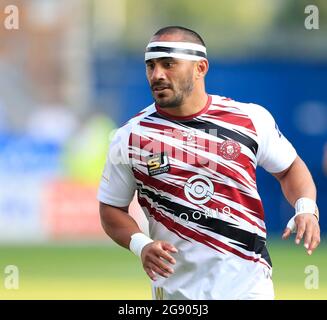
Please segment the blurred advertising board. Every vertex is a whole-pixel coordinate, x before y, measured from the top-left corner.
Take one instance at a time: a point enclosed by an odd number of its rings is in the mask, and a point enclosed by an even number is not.
[[[42,221],[46,231],[50,239],[105,239],[106,236],[101,226],[98,210],[98,204],[96,197],[97,187],[93,185],[84,184],[68,180],[58,180],[56,181],[48,182],[45,187],[42,199]]]
[[[104,240],[108,239],[101,225],[98,206],[98,202],[96,198],[97,186],[95,182],[89,182],[78,180],[65,174],[62,161],[63,150],[58,146],[44,142],[37,141],[24,137],[0,136],[0,242],[10,242],[72,240]],[[144,215],[135,197],[130,207],[131,214],[139,224],[142,230],[147,230],[147,223]]]
[[[11,176],[3,176],[2,174],[0,185],[0,242],[6,242],[27,241],[25,240],[36,241],[43,240],[47,238],[45,231],[41,223],[41,212],[42,182],[31,177],[17,175]]]

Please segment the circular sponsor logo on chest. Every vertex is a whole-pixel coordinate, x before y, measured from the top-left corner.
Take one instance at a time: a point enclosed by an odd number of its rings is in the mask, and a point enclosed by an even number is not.
[[[209,201],[213,195],[214,193],[214,186],[210,179],[205,176],[201,175],[195,175],[188,179],[184,187],[184,191],[185,195],[189,201],[195,204],[203,204]]]
[[[239,143],[233,140],[227,140],[223,142],[220,147],[220,153],[223,158],[227,160],[234,160],[240,155],[241,151],[241,147]]]

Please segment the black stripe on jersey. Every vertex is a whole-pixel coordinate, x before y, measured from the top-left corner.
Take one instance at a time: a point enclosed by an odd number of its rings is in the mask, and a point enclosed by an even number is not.
[[[204,120],[196,119],[181,121],[172,120],[165,117],[161,115],[157,112],[156,112],[148,116],[168,120],[174,123],[186,128],[190,127],[204,132],[208,134],[214,135],[214,136],[224,140],[232,139],[232,140],[236,141],[249,148],[254,155],[256,155],[258,150],[258,146],[257,142],[247,135],[237,130],[231,130],[226,128]]]
[[[265,245],[266,241],[263,237],[251,232],[237,228],[237,226],[219,219],[212,218],[202,210],[194,210],[172,201],[168,198],[157,194],[149,190],[142,188],[141,184],[137,183],[141,195],[145,195],[160,207],[175,216],[175,220],[179,218],[182,213],[186,214],[188,217],[188,221],[198,224],[200,228],[208,230],[215,233],[226,237],[231,240],[233,244],[248,251],[254,252],[261,255],[271,267],[272,265],[268,252]],[[198,212],[195,216],[194,212]],[[201,217],[199,218],[200,214],[201,212]],[[222,212],[217,214],[223,214]]]

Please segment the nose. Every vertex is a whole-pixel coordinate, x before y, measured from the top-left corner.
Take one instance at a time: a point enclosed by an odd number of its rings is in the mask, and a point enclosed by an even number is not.
[[[150,77],[151,82],[155,82],[160,80],[164,80],[165,79],[165,75],[164,70],[159,64],[156,64],[151,72]]]

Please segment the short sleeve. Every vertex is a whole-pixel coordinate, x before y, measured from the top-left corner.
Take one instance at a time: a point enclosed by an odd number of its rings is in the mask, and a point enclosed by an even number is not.
[[[128,145],[129,133],[126,127],[121,127],[115,134],[109,148],[109,153],[108,151],[106,162],[100,182],[97,198],[100,202],[117,207],[124,207],[129,205],[134,195],[136,188],[136,182],[129,162],[128,153]]]
[[[278,173],[288,168],[294,161],[297,155],[296,151],[292,145],[281,132],[278,127],[278,126],[270,112],[261,106],[251,104],[250,108],[252,107],[256,110],[253,113],[255,126],[257,131],[259,143],[257,157],[257,163],[267,171],[271,173]]]

